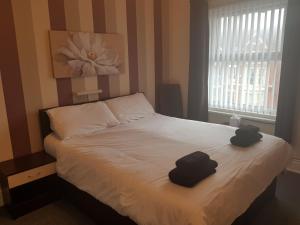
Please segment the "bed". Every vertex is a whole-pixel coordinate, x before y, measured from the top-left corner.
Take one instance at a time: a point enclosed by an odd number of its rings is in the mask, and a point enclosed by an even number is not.
[[[274,193],[275,178],[284,170],[290,157],[290,146],[281,139],[265,134],[262,141],[248,148],[233,147],[229,142],[230,137],[234,134],[235,129],[227,126],[174,118],[155,113],[150,116],[138,119],[129,123],[122,123],[114,127],[87,135],[78,136],[62,141],[51,131],[47,115],[43,109],[40,114],[42,131],[46,151],[57,159],[57,172],[69,194],[73,193],[72,199],[86,208],[90,206],[87,211],[99,217],[99,213],[96,208],[102,209],[102,217],[108,217],[115,222],[113,217],[127,224],[180,225],[229,225],[242,220],[241,216],[257,206],[253,202],[260,203]],[[168,172],[175,167],[175,162],[178,158],[195,151],[201,151],[206,153],[219,164],[216,173],[202,181],[193,188],[187,188],[171,183],[168,178]]]

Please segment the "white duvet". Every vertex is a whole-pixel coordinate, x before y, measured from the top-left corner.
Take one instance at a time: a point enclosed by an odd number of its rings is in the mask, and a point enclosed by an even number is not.
[[[119,213],[129,217],[140,225],[229,225],[246,210],[257,196],[262,193],[277,175],[285,168],[290,156],[290,149],[288,144],[281,139],[265,134],[262,141],[249,148],[242,148],[230,145],[229,140],[234,134],[234,128],[226,126],[172,118],[157,114],[152,117],[121,125],[89,136],[77,137],[63,141],[58,140],[53,134],[48,136],[45,140],[45,149],[57,157],[57,172],[61,177],[114,209]],[[202,151],[208,153],[219,165],[215,174],[202,181],[193,188],[187,188],[171,183],[168,178],[168,172],[175,167],[175,162],[178,158],[195,151]]]

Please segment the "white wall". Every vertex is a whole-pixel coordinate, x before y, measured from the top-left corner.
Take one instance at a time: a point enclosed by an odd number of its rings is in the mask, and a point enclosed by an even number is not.
[[[162,34],[163,38],[163,82],[170,83],[175,83],[180,85],[182,96],[184,116],[187,112],[188,91],[187,93],[188,87],[189,63],[189,20],[190,0],[166,0],[162,2],[163,21],[162,22],[163,30]]]

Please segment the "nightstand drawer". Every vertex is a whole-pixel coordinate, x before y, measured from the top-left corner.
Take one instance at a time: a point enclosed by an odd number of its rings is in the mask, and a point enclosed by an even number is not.
[[[50,175],[56,173],[56,165],[54,161],[53,163],[52,163],[45,165],[29,170],[13,175],[9,176],[8,179],[8,186],[10,189],[16,187],[30,182],[36,180]]]

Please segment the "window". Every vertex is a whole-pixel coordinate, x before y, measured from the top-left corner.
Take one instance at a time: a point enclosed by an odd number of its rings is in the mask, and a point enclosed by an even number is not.
[[[209,13],[210,27],[209,81],[209,110],[233,112],[275,119],[277,106],[280,77],[283,41],[286,9],[286,1],[272,0],[257,0],[237,3],[220,7],[211,8]]]

